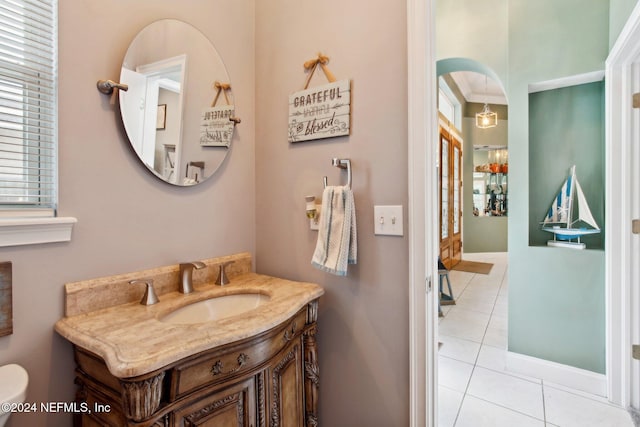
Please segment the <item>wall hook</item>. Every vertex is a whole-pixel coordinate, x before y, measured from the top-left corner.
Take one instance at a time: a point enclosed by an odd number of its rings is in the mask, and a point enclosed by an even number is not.
[[[347,170],[347,185],[351,190],[352,186],[352,180],[351,163],[350,159],[344,159],[332,158],[332,165],[339,168]],[[324,188],[326,188],[328,184],[326,175],[323,179]]]
[[[127,91],[128,89],[128,85],[115,82],[111,80],[99,80],[97,83],[97,87],[100,92],[104,94],[112,94],[114,89],[115,88],[120,90]]]

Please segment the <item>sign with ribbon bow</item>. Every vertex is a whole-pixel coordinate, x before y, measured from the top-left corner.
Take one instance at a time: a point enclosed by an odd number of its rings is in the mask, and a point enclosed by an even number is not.
[[[309,74],[304,89],[289,96],[289,142],[297,142],[349,135],[350,131],[350,104],[351,100],[350,79],[338,81],[327,67],[329,58],[319,53],[317,58],[305,62],[304,67]],[[330,83],[309,89],[307,89],[314,72],[319,65]]]
[[[223,147],[229,147],[232,139],[235,123],[234,118],[234,106],[230,104],[227,92],[231,88],[229,83],[223,83],[216,81],[213,87],[218,90],[210,108],[203,109],[201,121],[200,142],[200,146]],[[216,104],[221,93],[223,94],[227,105],[217,107]]]

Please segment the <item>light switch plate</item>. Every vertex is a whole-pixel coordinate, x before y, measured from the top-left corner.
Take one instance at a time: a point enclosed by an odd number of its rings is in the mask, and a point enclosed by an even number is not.
[[[403,236],[403,209],[402,205],[394,205],[388,206],[374,205],[374,233],[377,235],[382,235]]]

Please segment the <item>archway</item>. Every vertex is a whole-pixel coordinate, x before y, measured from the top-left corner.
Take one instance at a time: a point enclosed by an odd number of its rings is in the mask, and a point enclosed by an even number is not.
[[[491,253],[507,251],[508,179],[508,114],[507,99],[502,81],[494,70],[484,64],[469,58],[448,58],[436,62],[440,98],[438,118],[439,139],[436,143],[439,149],[438,176],[439,210],[435,216],[438,220],[440,256],[447,268],[455,266],[461,258],[461,253]],[[495,126],[483,126],[475,121],[487,107],[496,118]],[[462,151],[462,161],[460,166],[456,155],[460,142]],[[460,195],[456,195],[457,185],[463,182],[465,186],[460,186]],[[447,164],[447,158],[453,159]],[[446,220],[450,222],[448,230]],[[452,151],[446,154],[445,149]]]

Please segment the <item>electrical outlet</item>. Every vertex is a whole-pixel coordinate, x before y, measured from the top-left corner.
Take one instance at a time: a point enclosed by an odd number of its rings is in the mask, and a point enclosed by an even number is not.
[[[374,233],[377,235],[384,235],[403,236],[403,207],[400,205],[384,206],[376,205],[374,208]]]

